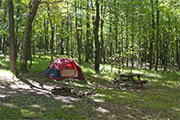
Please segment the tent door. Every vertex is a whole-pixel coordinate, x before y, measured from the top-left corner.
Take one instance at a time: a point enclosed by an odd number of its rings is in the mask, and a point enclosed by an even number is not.
[[[70,65],[71,64],[67,64],[67,65],[61,72],[62,77],[78,77],[78,73],[76,67],[72,64]],[[72,65],[72,67],[70,66]]]

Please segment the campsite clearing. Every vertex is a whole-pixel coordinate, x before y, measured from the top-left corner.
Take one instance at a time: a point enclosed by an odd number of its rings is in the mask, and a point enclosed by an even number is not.
[[[168,119],[179,120],[180,116],[179,111],[180,113],[180,72],[155,72],[144,70],[140,70],[134,69],[133,71],[137,73],[143,73],[148,81],[148,84],[144,86],[143,90],[139,89],[135,91],[132,90],[124,91],[117,89],[113,89],[113,85],[111,81],[117,75],[116,72],[112,73],[108,71],[109,67],[107,65],[105,71],[98,75],[91,68],[89,64],[85,63],[81,64],[82,69],[87,81],[71,80],[67,80],[60,82],[55,82],[54,80],[50,80],[39,75],[39,72],[46,68],[49,63],[50,58],[46,56],[42,56],[40,60],[37,56],[30,71],[30,72],[23,75],[22,79],[14,79],[6,69],[9,67],[7,61],[2,61],[0,62],[3,66],[0,71],[1,72],[0,83],[0,119],[42,119],[40,120],[49,119],[79,120],[89,119],[87,120],[103,120],[140,119]],[[85,91],[90,90],[95,86],[97,87],[96,94],[85,97],[79,98],[74,98],[70,96],[52,95],[51,90],[52,88],[61,86],[62,82],[67,84],[72,87],[81,89]],[[128,71],[130,69],[124,69],[124,71]],[[114,71],[118,70],[114,68]]]

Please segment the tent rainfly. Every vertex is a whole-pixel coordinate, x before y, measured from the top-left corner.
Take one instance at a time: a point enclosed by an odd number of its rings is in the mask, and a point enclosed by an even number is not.
[[[50,78],[48,79],[62,80],[70,78],[76,79],[83,80],[85,79],[82,73],[82,71],[80,67],[74,60],[67,58],[58,58],[52,62],[48,67],[48,68],[44,70],[44,71],[40,73],[41,75]]]

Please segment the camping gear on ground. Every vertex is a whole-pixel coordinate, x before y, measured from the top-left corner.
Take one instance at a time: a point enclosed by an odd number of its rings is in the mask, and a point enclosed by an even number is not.
[[[59,87],[61,88],[56,88],[52,89],[52,94],[57,95],[66,96],[79,97],[77,98],[84,97],[95,94],[95,92],[96,88],[91,89],[87,90],[85,90],[85,91],[78,88],[75,88],[75,89],[72,87]]]
[[[58,58],[52,62],[48,67],[49,68],[45,69],[42,73],[41,71],[41,75],[50,78],[48,79],[62,80],[70,78],[75,79],[83,80],[85,79],[82,73],[82,71],[79,65],[73,60],[69,58]]]
[[[63,87],[61,88],[56,88],[52,89],[52,93],[55,95],[59,95],[66,96],[73,95],[72,90],[74,89],[70,87]]]

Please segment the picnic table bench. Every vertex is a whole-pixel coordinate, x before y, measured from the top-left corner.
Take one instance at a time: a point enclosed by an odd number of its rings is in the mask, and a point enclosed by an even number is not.
[[[141,78],[142,74],[135,74],[131,73],[128,73],[124,74],[119,74],[119,80],[117,80],[113,81],[118,83],[117,86],[118,87],[127,87],[131,85],[131,86],[140,85],[143,89],[143,84],[145,84],[149,81],[145,80],[141,80]]]

